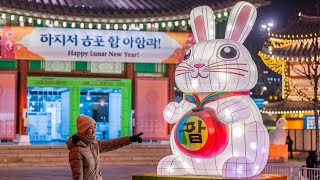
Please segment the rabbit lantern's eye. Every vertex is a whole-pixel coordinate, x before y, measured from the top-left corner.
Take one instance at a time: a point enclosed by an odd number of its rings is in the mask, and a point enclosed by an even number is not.
[[[185,52],[184,61],[185,61],[189,59],[191,55],[191,49],[188,49],[186,53]]]
[[[226,46],[222,46],[219,51],[219,54],[222,59],[228,60],[232,60],[236,59],[239,55],[238,51],[234,46],[230,45],[224,45]]]

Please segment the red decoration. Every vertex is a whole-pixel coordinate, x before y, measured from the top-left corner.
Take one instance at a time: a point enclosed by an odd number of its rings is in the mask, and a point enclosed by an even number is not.
[[[213,157],[217,155],[223,151],[227,145],[229,138],[229,127],[225,124],[219,120],[214,109],[207,107],[196,107],[185,114],[179,121],[176,127],[174,134],[174,138],[175,142],[180,150],[184,153],[192,157],[201,158],[208,158]],[[198,139],[192,141],[191,137],[198,137]],[[189,138],[182,137],[188,134]]]

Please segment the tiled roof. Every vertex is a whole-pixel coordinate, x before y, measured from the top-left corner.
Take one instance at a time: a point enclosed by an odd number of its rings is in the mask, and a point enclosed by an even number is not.
[[[5,7],[27,10],[38,12],[42,12],[55,14],[75,16],[119,18],[136,18],[164,16],[174,15],[189,14],[192,8],[202,5],[207,5],[216,9],[221,9],[233,6],[238,0],[162,0],[158,1],[152,0],[2,0],[0,2],[0,6]],[[265,5],[268,0],[246,0],[249,2],[259,5]]]
[[[291,41],[284,46],[280,47],[273,47],[272,54],[273,56],[278,57],[282,57],[286,58],[287,56],[289,59],[287,60],[291,60],[290,58],[293,57],[295,61],[296,59],[296,57],[302,58],[302,57],[306,58],[307,57],[313,57],[316,48],[315,41],[314,42],[311,38],[309,39],[305,39],[302,41],[294,41],[296,40]],[[268,54],[269,52],[269,47],[267,46],[263,46],[262,51],[264,54]],[[320,48],[320,44],[318,44],[318,48]]]
[[[276,42],[276,46],[273,47],[272,56],[286,59],[288,56],[289,60],[293,57],[296,61],[296,58],[300,58],[312,57],[316,53],[315,50],[316,43],[312,40],[315,36],[319,37],[320,33],[320,0],[316,0],[312,1],[309,1],[301,4],[295,16],[291,18],[289,24],[285,27],[271,32],[271,36],[269,40]],[[262,53],[266,54],[270,54],[268,49],[269,44],[267,43],[262,49]],[[284,42],[280,40],[288,40]],[[318,44],[318,48],[320,48],[320,44]]]
[[[269,38],[269,42],[272,41],[276,42],[276,46],[273,47],[272,54],[273,56],[282,57],[304,57],[304,58],[308,57],[313,56],[315,49],[315,41],[311,38],[316,36],[314,34],[320,35],[320,16],[309,16],[301,14],[299,18],[298,18],[286,27],[273,32],[274,36]],[[265,54],[269,54],[269,43],[262,47],[262,52]],[[287,39],[287,42],[283,42],[283,40]],[[320,42],[317,47],[320,48]]]
[[[279,102],[270,103],[264,104],[264,106],[262,110],[266,112],[272,112],[291,111],[302,111],[313,110],[313,104],[309,102],[303,101],[294,101],[287,99],[285,99]]]

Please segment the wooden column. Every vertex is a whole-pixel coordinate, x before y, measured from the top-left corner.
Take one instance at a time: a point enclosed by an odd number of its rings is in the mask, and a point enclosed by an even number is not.
[[[170,78],[169,79],[169,102],[173,102],[175,99],[175,93],[174,89],[175,85],[175,64],[167,64],[166,67],[166,77]],[[171,134],[171,130],[172,130],[174,124],[170,125],[169,124],[168,133],[169,134]]]
[[[131,79],[132,84],[131,88],[132,86],[132,101],[131,103],[132,109],[135,109],[135,99],[136,101],[135,94],[135,76],[134,67],[134,63],[126,63],[125,66],[125,76],[127,79]],[[135,125],[133,125],[132,133],[135,133]]]
[[[19,134],[22,135],[26,135],[26,129],[24,126],[23,113],[23,109],[26,108],[27,108],[27,79],[29,67],[29,61],[27,60],[17,60],[18,66],[18,108],[18,122]]]
[[[167,68],[166,75],[169,79],[169,102],[171,102],[175,100],[175,94],[174,90],[175,84],[175,64],[168,64],[166,68]]]
[[[132,83],[132,109],[134,109],[135,105],[135,76],[134,67],[134,63],[126,63],[125,67],[125,71],[126,75],[125,76],[127,79],[131,79]]]

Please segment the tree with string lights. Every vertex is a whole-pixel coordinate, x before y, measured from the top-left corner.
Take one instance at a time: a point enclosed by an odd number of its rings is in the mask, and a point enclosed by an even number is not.
[[[289,62],[288,64],[290,69],[294,72],[301,77],[305,77],[309,82],[313,90],[313,96],[307,96],[298,86],[294,87],[299,95],[303,99],[308,101],[313,104],[313,108],[315,120],[316,138],[316,143],[317,161],[320,161],[319,134],[319,113],[318,108],[319,110],[318,88],[320,75],[319,72],[320,61],[319,52],[319,33],[314,33],[314,37],[308,40],[312,42],[304,41],[300,41],[301,51],[297,55],[304,58],[299,58],[297,62]],[[318,24],[318,28],[320,27]]]

